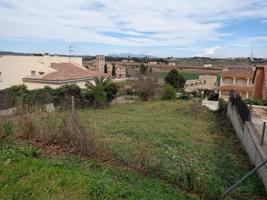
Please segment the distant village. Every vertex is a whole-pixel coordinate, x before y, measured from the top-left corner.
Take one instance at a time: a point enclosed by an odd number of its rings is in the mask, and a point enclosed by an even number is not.
[[[97,55],[93,57],[62,56],[45,54],[35,54],[31,55],[2,55],[0,58],[0,91],[14,85],[26,85],[28,89],[36,89],[48,86],[55,88],[67,84],[76,84],[82,88],[84,88],[87,81],[93,82],[94,78],[109,77],[116,81],[123,81],[136,78],[140,71],[140,65],[143,64],[147,69],[151,73],[157,74],[166,73],[173,69],[179,72],[199,74],[199,76],[190,79],[190,77],[186,79],[185,88],[185,92],[192,92],[205,89],[214,91],[218,93],[220,98],[227,100],[231,90],[237,91],[243,99],[256,98],[265,98],[266,95],[262,87],[265,87],[263,75],[265,69],[264,65],[253,63],[244,63],[244,59],[219,59],[221,63],[216,60],[215,64],[205,63],[205,61],[213,61],[208,58],[193,58],[187,63],[182,59],[178,60],[173,58],[162,59],[130,58],[118,59],[101,55]],[[225,62],[232,63],[225,66]],[[258,60],[258,62],[264,62],[264,60]],[[253,84],[257,86],[253,88]]]

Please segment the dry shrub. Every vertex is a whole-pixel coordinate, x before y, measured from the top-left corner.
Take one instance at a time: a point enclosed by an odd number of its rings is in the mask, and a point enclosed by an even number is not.
[[[66,115],[48,114],[45,120],[45,125],[40,130],[41,136],[44,141],[48,144],[57,144],[62,145],[66,148],[70,149],[76,153],[87,156],[92,158],[96,158],[100,159],[104,161],[111,160],[111,152],[101,136],[92,128],[91,128],[89,124],[84,122],[81,118],[76,118],[74,125],[70,118]]]
[[[26,115],[21,115],[19,119],[19,123],[21,128],[21,131],[20,136],[23,138],[31,140],[35,137],[37,136],[38,130],[38,129],[34,122],[32,118],[29,114],[24,114]]]
[[[133,163],[131,164],[134,169],[141,173],[146,174],[148,173],[150,166],[150,162],[153,156],[153,154],[151,150],[148,145],[148,142],[145,142],[141,141],[143,142],[138,142],[138,148],[137,152],[134,157],[133,159]]]

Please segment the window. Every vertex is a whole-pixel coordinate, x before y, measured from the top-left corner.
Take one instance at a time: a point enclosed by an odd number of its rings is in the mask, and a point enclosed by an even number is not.
[[[40,71],[39,74],[41,76],[45,73]]]
[[[233,79],[231,78],[222,78],[222,83],[225,84],[233,84]]]
[[[244,85],[247,85],[247,81],[248,80],[239,78],[237,79],[236,80],[236,85],[242,85],[240,86]]]
[[[2,82],[2,72],[0,72],[0,82]]]
[[[36,75],[36,71],[31,71],[31,76],[35,76]]]

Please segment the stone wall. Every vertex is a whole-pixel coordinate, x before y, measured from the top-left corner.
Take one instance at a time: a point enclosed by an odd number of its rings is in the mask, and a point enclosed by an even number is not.
[[[248,155],[250,160],[253,165],[258,165],[264,161],[267,160],[267,144],[266,144],[262,146],[260,144],[260,134],[252,123],[247,121],[244,125],[237,111],[237,109],[229,102],[228,101],[227,111],[227,115],[230,119],[237,135],[239,138],[244,148]],[[266,165],[263,167],[257,172],[259,176],[262,180],[265,186],[265,187],[267,191],[267,167]]]

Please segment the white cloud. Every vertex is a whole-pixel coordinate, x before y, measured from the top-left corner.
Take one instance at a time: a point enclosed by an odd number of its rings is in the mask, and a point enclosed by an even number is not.
[[[169,46],[194,45],[202,42],[219,41],[228,36],[232,33],[220,33],[220,29],[224,26],[227,21],[246,19],[262,18],[263,21],[267,19],[267,2],[260,0],[226,0],[220,1],[200,0],[179,0],[145,0],[48,0],[44,1],[28,0],[0,0],[0,11],[1,15],[0,24],[0,39],[25,39],[41,41],[51,41],[60,40],[66,42],[89,42],[125,46],[141,47],[144,46]],[[214,47],[210,49],[204,49],[204,54],[212,55],[220,49]]]
[[[201,53],[196,56],[205,57],[216,57],[217,54],[220,49],[221,51],[222,47],[220,46],[214,46],[216,47],[207,48],[202,50],[202,53]]]

